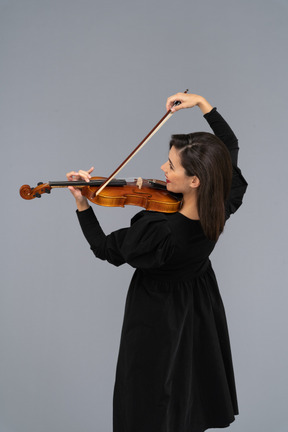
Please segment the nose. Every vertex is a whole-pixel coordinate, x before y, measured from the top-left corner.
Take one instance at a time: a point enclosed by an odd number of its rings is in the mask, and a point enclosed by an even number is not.
[[[161,170],[164,172],[167,171],[167,167],[168,161],[166,162],[161,166]]]

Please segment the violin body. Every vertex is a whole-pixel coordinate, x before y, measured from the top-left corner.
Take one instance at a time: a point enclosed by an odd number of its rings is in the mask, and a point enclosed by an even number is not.
[[[89,183],[83,181],[38,183],[36,187],[32,188],[28,185],[23,185],[20,189],[20,194],[23,199],[29,200],[40,197],[45,193],[50,193],[52,188],[64,188],[70,186],[81,188],[81,193],[92,203],[107,207],[124,207],[127,205],[132,205],[139,206],[147,210],[168,213],[173,213],[179,210],[181,202],[181,198],[170,193],[166,190],[166,183],[159,180],[152,180],[138,179],[130,182],[114,179],[98,194],[96,193],[107,179],[104,177],[92,177]]]

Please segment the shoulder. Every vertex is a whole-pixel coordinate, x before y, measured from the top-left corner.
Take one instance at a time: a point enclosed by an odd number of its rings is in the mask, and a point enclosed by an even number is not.
[[[143,210],[135,215],[131,220],[131,225],[129,231],[138,238],[153,238],[156,242],[168,237],[172,235],[172,230],[169,223],[169,219],[167,214],[158,212]]]
[[[190,219],[178,212],[172,213],[163,213],[143,210],[135,215],[132,219],[130,231],[139,235],[146,237],[150,236],[159,241],[164,238],[167,239],[169,238],[171,243],[177,242],[181,239],[189,242],[195,235],[199,236],[204,235],[200,222],[195,220]]]
[[[131,219],[131,226],[136,223],[157,223],[155,224],[168,222],[167,214],[159,212],[150,211],[144,210],[143,210],[139,212]]]
[[[126,262],[134,267],[147,268],[158,267],[162,265],[172,256],[174,249],[174,244],[172,232],[167,219],[167,215],[162,213],[147,211],[144,210],[138,213],[132,218],[130,228],[126,229],[124,241],[122,243],[121,250]]]

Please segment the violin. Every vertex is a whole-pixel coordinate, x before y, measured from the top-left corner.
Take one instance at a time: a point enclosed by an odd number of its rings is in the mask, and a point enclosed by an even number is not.
[[[130,182],[115,179],[115,177],[134,156],[151,138],[174,113],[170,109],[131,153],[108,178],[98,177],[92,177],[89,183],[83,181],[38,183],[36,187],[32,188],[28,185],[21,186],[20,191],[21,198],[28,200],[39,197],[44,193],[50,193],[52,188],[61,188],[71,186],[81,188],[81,193],[92,202],[103,206],[114,207],[123,207],[126,205],[133,205],[140,206],[148,210],[170,213],[177,212],[181,204],[181,199],[176,195],[169,193],[166,189],[166,183],[159,180],[146,180],[140,179]],[[179,105],[181,101],[175,101],[173,106]],[[184,93],[188,92],[187,88]]]
[[[71,186],[81,189],[81,193],[90,201],[95,204],[108,207],[124,207],[127,205],[133,205],[142,207],[147,210],[168,213],[173,213],[179,210],[181,203],[181,198],[166,191],[166,183],[159,180],[145,179],[139,178],[132,181],[127,181],[123,179],[112,179],[109,183],[100,193],[97,193],[107,179],[104,177],[92,177],[89,183],[82,181],[61,181],[59,182],[53,181],[46,183],[39,182],[36,187],[32,188],[28,185],[21,186],[20,190],[20,194],[23,199],[30,200],[35,198],[39,198],[45,193],[50,194],[52,188],[64,188]]]

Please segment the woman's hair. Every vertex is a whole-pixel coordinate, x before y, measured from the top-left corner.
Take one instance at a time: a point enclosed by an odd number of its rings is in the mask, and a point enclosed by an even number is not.
[[[200,184],[197,191],[198,195],[197,203],[200,222],[207,238],[213,241],[217,241],[219,236],[224,229],[225,219],[225,202],[228,198],[230,192],[232,175],[232,167],[231,158],[229,152],[221,140],[211,133],[201,132],[197,132],[184,135],[172,135],[170,143],[170,150],[173,145],[179,152],[181,162],[188,176],[197,176],[200,181]]]

